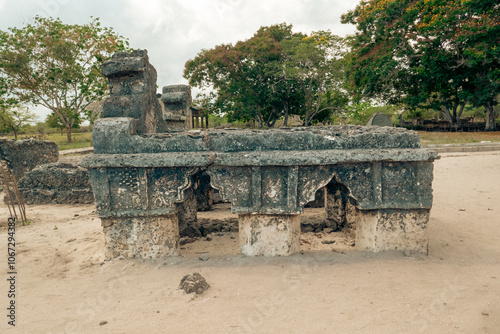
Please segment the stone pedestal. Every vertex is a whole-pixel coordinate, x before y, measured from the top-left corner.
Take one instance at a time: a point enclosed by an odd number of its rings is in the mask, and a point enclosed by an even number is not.
[[[424,209],[408,210],[359,210],[355,209],[348,216],[348,221],[353,222],[356,226],[356,249],[360,251],[367,251],[376,252],[388,250],[401,250],[406,252],[428,254],[428,241],[426,231],[427,225],[429,218],[429,210]]]
[[[285,256],[300,252],[300,215],[277,215],[255,214],[239,214],[239,240],[241,253],[248,256]]]
[[[152,259],[164,256],[169,256],[178,255],[179,239],[178,217],[176,213],[162,216],[136,217],[104,218],[101,219],[104,230],[106,242],[105,256],[108,260],[122,256],[125,258],[135,258]]]

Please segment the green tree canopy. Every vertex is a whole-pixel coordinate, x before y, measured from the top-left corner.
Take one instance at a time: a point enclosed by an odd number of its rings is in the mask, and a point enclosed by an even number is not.
[[[401,102],[413,108],[421,107],[439,109],[450,122],[457,122],[466,104],[470,103],[476,106],[484,106],[487,111],[487,129],[491,130],[495,129],[495,116],[494,107],[497,103],[497,97],[500,91],[500,8],[497,1],[485,0],[401,0],[371,0],[362,1],[355,9],[342,16],[343,22],[355,24],[358,31],[352,38],[352,51],[350,55],[349,76],[358,96],[381,99],[392,104]]]
[[[252,38],[232,44],[222,44],[210,50],[202,50],[196,58],[186,63],[184,74],[192,86],[209,89],[212,93],[205,94],[204,102],[210,101],[212,108],[228,115],[231,120],[254,120],[261,126],[272,126],[283,115],[286,127],[289,114],[301,115],[306,125],[311,123],[314,117],[329,117],[322,111],[335,108],[332,104],[346,103],[345,99],[338,99],[340,95],[345,94],[339,81],[343,82],[343,66],[341,54],[346,49],[342,39],[326,31],[313,33],[309,36],[302,33],[292,33],[292,25],[281,24],[268,27],[261,27]]]
[[[62,23],[59,19],[36,17],[33,24],[29,24],[22,28],[9,28],[8,32],[0,31],[0,75],[4,76],[8,81],[9,94],[20,101],[30,102],[36,105],[41,105],[51,110],[65,126],[67,134],[67,141],[71,143],[71,129],[76,121],[82,117],[88,105],[92,102],[100,99],[107,89],[107,82],[100,72],[102,62],[111,56],[114,52],[126,50],[128,43],[123,37],[115,33],[111,28],[103,27],[97,18],[84,25],[70,25]]]

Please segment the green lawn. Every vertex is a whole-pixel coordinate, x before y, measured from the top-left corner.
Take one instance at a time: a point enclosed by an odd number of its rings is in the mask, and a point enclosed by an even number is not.
[[[29,134],[24,134],[18,135],[18,139],[29,138],[41,139],[46,140],[54,141],[58,146],[60,150],[75,149],[79,148],[92,147],[92,132],[80,133],[72,133],[72,143],[66,143],[66,132],[64,132],[62,136],[60,133],[54,133],[48,134],[44,136]],[[14,139],[14,135],[9,135],[7,138]]]
[[[84,133],[72,133],[72,143],[67,143],[66,138],[66,133],[64,133],[62,137],[60,133],[56,133],[47,135],[47,140],[51,140],[55,142],[59,146],[59,150],[75,149],[80,148],[91,147],[93,146],[92,139],[92,132],[88,132]]]
[[[452,144],[475,143],[480,143],[481,141],[500,142],[500,131],[492,132],[434,132],[418,131],[421,138],[421,145],[442,144]]]

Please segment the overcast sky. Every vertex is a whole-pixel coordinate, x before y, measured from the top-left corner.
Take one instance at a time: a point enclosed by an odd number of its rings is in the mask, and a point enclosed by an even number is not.
[[[157,71],[159,91],[165,85],[188,83],[182,76],[185,62],[194,58],[201,49],[209,49],[223,43],[232,43],[250,38],[260,27],[285,22],[293,25],[294,31],[308,33],[313,31],[330,29],[332,33],[342,36],[354,33],[354,26],[340,24],[340,15],[354,8],[359,1],[331,0],[201,0],[23,0],[0,0],[0,30],[6,30],[10,27],[22,27],[36,15],[58,17],[66,24],[83,24],[91,21],[90,16],[99,17],[103,25],[110,27],[116,32],[129,39],[130,47],[148,50],[150,61]],[[47,113],[38,109],[41,121]]]

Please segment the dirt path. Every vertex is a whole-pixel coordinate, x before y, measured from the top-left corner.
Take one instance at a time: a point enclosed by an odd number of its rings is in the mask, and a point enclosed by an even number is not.
[[[397,251],[376,254],[337,250],[333,245],[323,245],[314,235],[302,235],[304,250],[322,245],[323,251],[306,251],[302,254],[284,258],[248,258],[238,255],[235,234],[227,234],[185,245],[182,256],[153,262],[122,260],[103,263],[103,234],[93,206],[29,206],[28,213],[34,223],[17,229],[16,328],[7,325],[7,235],[3,228],[0,233],[0,301],[0,333],[315,333],[500,333],[500,152],[470,154],[448,154],[435,163],[434,204],[429,225],[430,250],[428,256],[410,258]],[[178,289],[181,277],[198,271],[212,287],[197,298]],[[0,223],[5,225],[8,210],[3,205],[0,209]],[[208,251],[208,261],[200,261],[198,257]]]

